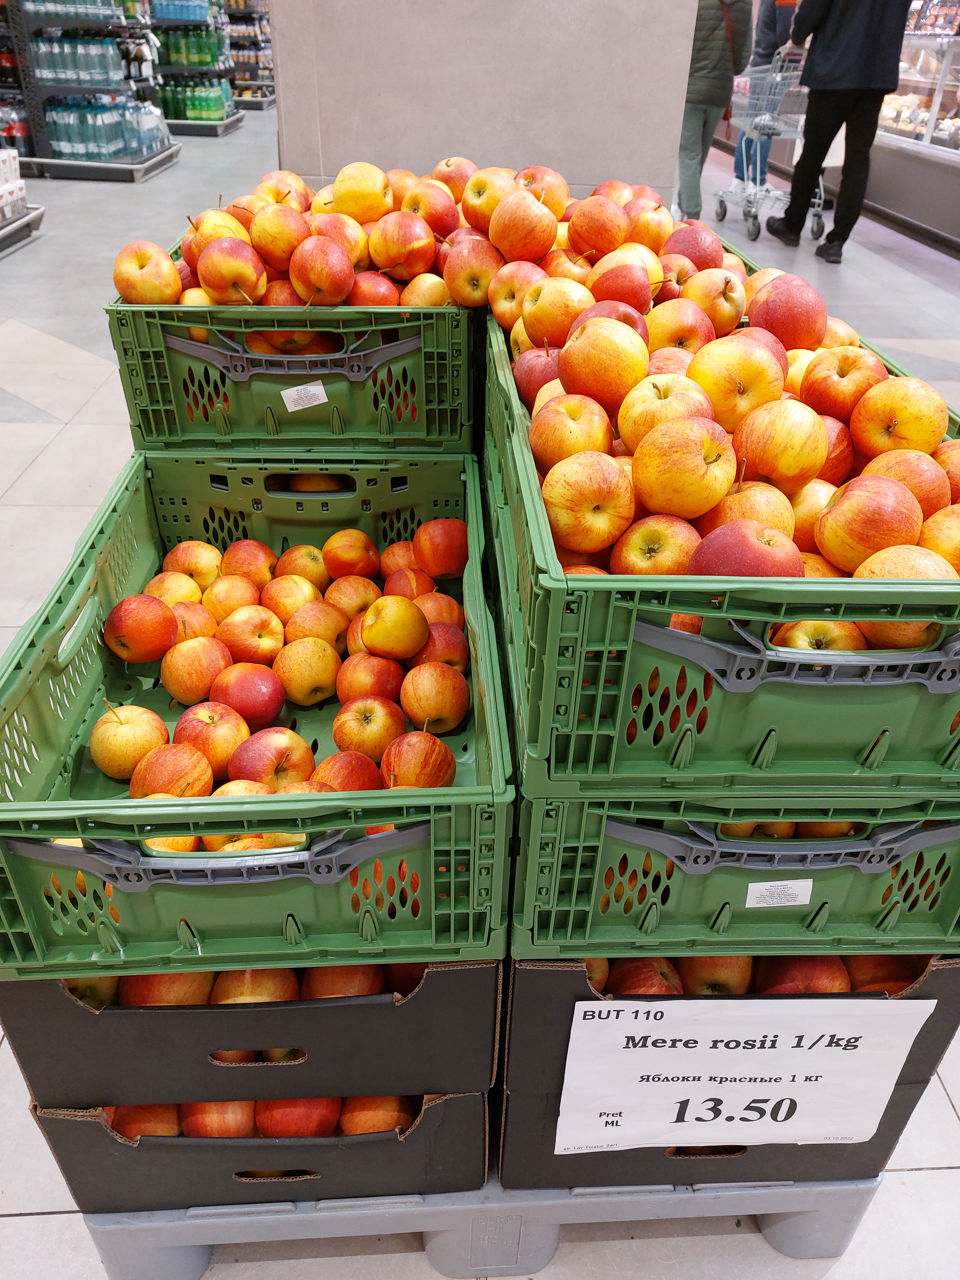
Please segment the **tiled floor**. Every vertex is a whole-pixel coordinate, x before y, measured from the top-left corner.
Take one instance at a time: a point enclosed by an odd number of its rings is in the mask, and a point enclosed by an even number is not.
[[[218,142],[186,138],[180,164],[145,185],[30,182],[30,199],[48,207],[42,233],[24,248],[0,259],[0,535],[4,568],[0,588],[0,653],[43,600],[130,449],[125,408],[102,305],[110,293],[110,268],[118,245],[137,237],[169,243],[181,233],[186,215],[230,197],[276,164],[276,118],[269,113],[248,115],[241,133]],[[541,1274],[545,1280],[572,1280],[588,1273],[606,1280],[638,1275],[654,1280],[681,1275],[701,1280],[756,1277],[771,1280],[896,1280],[909,1272],[925,1280],[954,1280],[960,1273],[960,1235],[953,1228],[960,1178],[960,1040],[948,1052],[894,1154],[880,1191],[846,1255],[838,1261],[791,1261],[771,1250],[749,1218],[565,1228],[556,1258]],[[760,263],[799,271],[824,293],[829,309],[960,406],[960,262],[943,257],[875,223],[861,222],[839,268],[815,259],[812,239],[791,251],[766,236],[751,244],[736,210],[731,210],[721,232]],[[32,1280],[56,1274],[63,1280],[102,1280],[105,1274],[61,1176],[27,1112],[28,1095],[7,1043],[0,1046],[0,1279]],[[371,1280],[388,1272],[396,1280],[424,1280],[436,1274],[421,1255],[419,1237],[408,1235],[356,1241],[218,1248],[208,1280]],[[704,175],[704,218],[713,217],[712,191],[728,181],[729,160],[714,152]]]

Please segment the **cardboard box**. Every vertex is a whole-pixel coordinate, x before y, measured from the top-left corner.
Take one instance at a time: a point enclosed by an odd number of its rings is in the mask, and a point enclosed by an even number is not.
[[[502,1185],[511,1188],[673,1184],[869,1178],[877,1175],[884,1166],[960,1023],[960,959],[936,958],[914,984],[895,999],[937,999],[937,1007],[917,1036],[874,1136],[866,1144],[784,1144],[719,1149],[717,1154],[693,1156],[683,1149],[645,1149],[557,1156],[554,1147],[571,1020],[576,1001],[603,1000],[589,985],[582,962],[515,961],[511,976],[505,1068],[505,1096],[500,1169]],[[824,1001],[844,1000],[849,996],[823,996]]]
[[[389,1133],[322,1139],[228,1139],[144,1138],[129,1142],[110,1129],[101,1110],[33,1109],[34,1115],[82,1213],[141,1212],[204,1206],[323,1200],[372,1196],[394,1196],[475,1190],[485,1182],[487,1154],[487,1108],[484,1094],[462,1094],[428,1098],[420,1116],[404,1134]],[[255,1177],[257,1171],[284,1170],[286,1177]]]
[[[393,994],[281,1004],[89,1009],[55,981],[0,983],[0,1019],[36,1103],[43,1108],[87,1108],[110,1104],[386,1094],[485,1093],[491,1086],[497,1067],[501,980],[500,961],[449,963],[429,968],[418,988],[404,999]],[[217,1049],[302,1048],[304,1057],[294,1062],[241,1065],[217,1063],[208,1056]]]

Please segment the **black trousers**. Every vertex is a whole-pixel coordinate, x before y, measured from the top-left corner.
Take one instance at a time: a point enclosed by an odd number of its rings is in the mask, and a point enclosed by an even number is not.
[[[833,228],[826,237],[828,241],[845,243],[862,211],[869,173],[869,153],[875,137],[884,90],[810,90],[804,129],[803,150],[794,170],[789,204],[783,217],[788,230],[801,232],[829,148],[842,125],[846,126],[845,151]]]

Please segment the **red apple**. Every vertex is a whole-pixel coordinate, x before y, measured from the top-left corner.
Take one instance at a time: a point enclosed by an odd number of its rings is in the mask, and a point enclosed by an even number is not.
[[[602,259],[591,271],[587,279],[587,287],[597,301],[616,301],[629,305],[643,315],[650,311],[653,296],[652,283],[647,267],[641,263],[620,261],[607,263],[607,259]]]
[[[780,530],[761,525],[755,520],[742,518],[720,526],[705,536],[692,554],[688,567],[688,574],[695,575],[749,577],[759,576],[804,577],[804,565],[800,551],[787,535]]]
[[[348,574],[335,579],[325,594],[324,602],[342,612],[351,622],[355,621],[368,607],[381,597],[382,591],[371,578],[354,574]],[[347,646],[349,653],[354,651],[350,646],[350,629],[348,625]]]
[[[535,347],[522,351],[514,361],[513,372],[519,398],[528,411],[532,411],[537,394],[543,386],[557,378],[558,374],[559,350]]]
[[[611,418],[616,416],[626,395],[647,373],[649,357],[646,344],[636,331],[620,321],[599,317],[587,322],[568,338],[558,355],[558,375],[566,392],[590,396],[601,404]]]
[[[854,462],[854,450],[848,427],[838,419],[828,416],[820,415],[827,429],[829,450],[826,461],[818,474],[818,478],[839,486],[849,478]]]
[[[537,348],[561,346],[566,340],[574,320],[597,300],[586,285],[564,276],[547,276],[531,283],[523,298],[521,312],[524,328],[533,346]]]
[[[437,163],[432,171],[432,177],[441,181],[448,187],[454,200],[459,203],[468,179],[477,171],[477,166],[471,161],[463,157],[455,156],[445,158]]]
[[[384,752],[381,762],[381,775],[386,788],[400,788],[447,787],[453,784],[456,772],[456,760],[450,748],[432,733],[420,731],[402,734],[391,741]]]
[[[311,215],[309,219],[308,234],[329,237],[341,245],[346,251],[356,271],[363,272],[370,266],[369,247],[366,233],[358,221],[347,214],[335,212],[325,212]]]
[[[552,467],[543,481],[542,493],[550,528],[557,543],[571,550],[590,552],[612,545],[634,520],[635,498],[630,479],[611,457],[603,453],[587,451],[561,460]]]
[[[373,542],[366,533],[358,529],[342,529],[331,535],[323,544],[322,555],[324,564],[333,579],[351,575],[371,578],[377,575],[380,567],[379,555]]]
[[[603,194],[590,196],[578,202],[569,220],[569,246],[579,253],[593,252],[595,258],[599,258],[619,247],[626,240],[629,220],[622,206]]]
[[[775,355],[781,367],[785,380],[789,371],[789,360],[787,351],[782,342],[772,333],[765,329],[748,327],[738,328],[726,336],[749,342],[757,342],[764,346]]]
[[[920,504],[924,521],[936,512],[950,505],[950,481],[946,473],[936,460],[926,453],[915,449],[888,450],[869,460],[861,471],[861,475],[883,475],[898,481],[910,489]]]
[[[376,995],[384,991],[384,971],[382,966],[377,964],[360,964],[356,965],[341,965],[313,966],[304,970],[300,993],[301,999],[346,998]]]
[[[356,273],[352,287],[344,302],[349,306],[394,306],[399,305],[401,297],[399,288],[389,277],[377,271],[364,270]]]
[[[177,266],[166,251],[151,241],[134,241],[124,246],[117,255],[113,269],[113,282],[118,294],[126,302],[141,305],[165,305],[177,302],[185,286]]]
[[[400,569],[419,569],[414,553],[412,541],[403,540],[391,544],[382,551],[380,558],[380,572],[386,577]]]
[[[652,428],[641,438],[633,455],[632,470],[633,487],[637,499],[648,509],[690,520],[699,517],[716,505],[733,484],[736,472],[736,459],[730,439],[722,426],[710,419],[698,417],[680,417],[665,420]]]
[[[451,665],[441,662],[424,662],[412,667],[404,676],[400,694],[400,703],[408,719],[419,728],[438,734],[450,732],[460,725],[470,709],[470,687],[463,674]]]
[[[918,501],[906,486],[883,475],[856,476],[838,489],[816,521],[814,535],[820,553],[839,568],[851,573],[869,556],[887,546],[917,544],[924,520]]]
[[[383,596],[400,595],[412,600],[421,595],[429,593],[436,589],[436,585],[433,579],[420,568],[400,569],[384,576]]]
[[[284,629],[281,620],[270,610],[259,605],[250,605],[235,610],[217,627],[216,640],[225,646],[233,662],[251,662],[271,665],[284,645]],[[195,645],[200,641],[189,641],[188,644]]]
[[[500,200],[516,191],[514,171],[498,167],[489,167],[475,170],[465,182],[460,199],[464,219],[472,227],[486,234],[489,228],[491,217]]]
[[[321,761],[311,775],[311,780],[328,784],[336,791],[382,790],[382,781],[378,766],[367,754],[354,750],[341,750]]]
[[[888,374],[883,362],[873,353],[857,346],[839,346],[816,352],[804,371],[799,393],[801,399],[817,412],[848,422],[857,403],[866,390],[887,378]]]
[[[461,672],[465,673],[469,665],[470,656],[469,643],[462,629],[448,622],[431,622],[429,626],[429,636],[426,644],[409,659],[408,667],[430,662],[446,663]]]
[[[677,346],[695,352],[715,340],[716,332],[712,322],[704,310],[692,299],[679,297],[659,303],[647,317],[649,349],[651,353],[668,346]]]
[[[340,1115],[341,1099],[322,1097],[301,1099],[275,1099],[258,1101],[255,1106],[255,1121],[257,1130],[261,1136],[274,1139],[289,1138],[329,1138],[336,1130]]]
[[[239,714],[253,732],[258,731],[273,723],[282,709],[285,701],[285,692],[282,680],[268,667],[259,663],[242,662],[232,664],[217,676],[210,688],[209,701],[225,704]]]
[[[753,957],[748,955],[699,956],[677,957],[673,962],[682,982],[684,995],[692,996],[707,996],[711,995],[734,996],[746,995],[750,988],[753,970]]]
[[[579,313],[570,327],[567,338],[588,320],[597,317],[603,317],[621,321],[636,330],[645,343],[648,341],[648,328],[644,316],[634,307],[624,302],[608,298],[595,303]]]
[[[587,451],[610,453],[613,445],[613,432],[607,413],[597,402],[588,396],[564,394],[553,398],[533,415],[529,435],[530,446],[538,472],[545,475],[555,463],[576,453]]]
[[[689,259],[698,270],[722,267],[723,246],[719,237],[702,223],[680,222],[661,245],[661,254],[679,254]]]
[[[173,743],[189,743],[198,749],[210,763],[214,779],[218,781],[226,778],[228,763],[237,746],[251,735],[246,723],[237,711],[223,703],[207,701],[190,707],[182,713],[174,729]]]
[[[346,635],[349,619],[343,611],[322,600],[315,600],[300,607],[288,621],[284,630],[285,640],[288,644],[300,639],[312,636],[325,640],[342,654],[346,647]]]
[[[893,377],[880,382],[869,388],[857,401],[850,419],[851,436],[855,448],[869,457],[895,449],[912,449],[930,453],[942,443],[947,430],[949,413],[945,400],[929,384],[917,378]]]
[[[605,991],[613,996],[634,995],[683,995],[682,980],[670,960],[657,957],[616,959],[610,968]]]
[[[807,994],[847,992],[851,989],[850,979],[842,958],[837,955],[824,954],[820,955],[786,956],[761,956],[756,961],[755,992],[761,995]]]
[[[276,790],[291,781],[308,779],[315,768],[315,758],[307,742],[293,730],[282,726],[260,729],[239,745],[230,760],[228,770],[230,779],[260,782]]]
[[[155,975],[124,975],[120,978],[118,1002],[121,1006],[130,1007],[169,1005],[204,1005],[208,1003],[216,976],[214,972],[193,971],[167,973]]]
[[[177,1137],[181,1133],[178,1105],[174,1103],[164,1104],[123,1105],[116,1107],[111,1118],[111,1128],[125,1138],[132,1141],[145,1136],[168,1137]]]
[[[687,521],[668,515],[650,515],[631,524],[612,547],[610,559],[610,572],[616,574],[681,574],[686,572],[690,557],[701,536]]]
[[[808,282],[798,275],[783,274],[777,276],[752,296],[746,309],[750,325],[770,330],[780,340],[788,351],[797,348],[817,349],[825,333],[827,312],[823,298]]]
[[[923,974],[928,962],[927,957],[908,956],[897,954],[877,954],[873,955],[845,955],[842,959],[850,977],[851,990],[855,992],[868,991],[883,991],[889,996],[896,995],[910,986]]]
[[[328,236],[310,235],[296,246],[289,261],[290,281],[303,301],[309,305],[336,305],[345,301],[354,284],[354,266],[349,254],[340,243]]]
[[[422,273],[430,270],[436,255],[434,231],[426,220],[415,212],[403,208],[399,211],[387,213],[376,223],[369,236],[369,254],[375,266],[398,280],[410,280]]]
[[[394,703],[398,703],[405,672],[400,662],[366,652],[348,656],[338,672],[336,682],[336,694],[342,704],[352,699],[373,696],[384,698]]]
[[[518,171],[515,180],[517,186],[529,191],[551,211],[557,219],[561,219],[569,200],[569,187],[564,177],[554,169],[540,165],[531,165]]]
[[[207,636],[202,636],[174,644],[165,654],[161,663],[161,682],[171,698],[189,706],[206,699],[214,679],[233,662],[230,649],[221,639]]]
[[[335,647],[325,639],[311,636],[298,639],[284,645],[275,658],[272,669],[284,685],[287,699],[295,705],[303,707],[314,707],[334,695],[341,664],[340,656]]]
[[[461,605],[452,597],[442,592],[431,592],[426,595],[415,597],[414,602],[428,620],[428,623],[443,622],[449,623],[462,630],[465,625],[465,616]]]
[[[788,495],[796,492],[817,476],[827,458],[829,447],[827,431],[818,413],[801,402],[780,400],[766,403],[755,408],[739,421],[733,433],[733,445],[742,479],[762,479],[772,484]]]
[[[277,559],[275,553],[263,543],[253,539],[240,539],[230,544],[223,553],[220,569],[221,576],[236,575],[248,578],[260,589],[272,578]]]
[[[311,230],[307,220],[299,210],[285,204],[268,203],[262,206],[255,212],[249,225],[248,233],[253,247],[265,263],[279,271],[287,271],[291,256],[298,245],[310,235]]]
[[[625,396],[618,415],[618,432],[628,451],[633,454],[642,438],[650,429],[671,418],[682,417],[709,418],[713,416],[713,408],[705,391],[696,383],[680,374],[647,375]]]
[[[553,245],[557,234],[557,218],[548,206],[523,186],[502,198],[492,212],[488,229],[489,240],[503,255],[507,261],[523,260],[534,262],[543,257]]]
[[[664,253],[660,250],[659,254],[663,276],[663,281],[657,295],[657,301],[658,305],[666,301],[673,300],[679,297],[683,285],[698,269],[692,261],[684,255],[677,253]]]
[[[931,455],[947,474],[950,483],[951,493],[950,502],[955,505],[960,499],[960,439],[951,438],[938,445]]]
[[[212,616],[218,626],[232,613],[240,608],[259,604],[260,588],[248,577],[237,574],[228,574],[215,580],[203,593],[202,604]]]
[[[469,557],[467,527],[464,520],[454,517],[440,517],[423,523],[415,531],[413,541],[414,554],[420,568],[436,580],[462,577]]]
[[[695,353],[691,350],[676,346],[667,346],[651,353],[648,368],[648,375],[660,375],[672,373],[686,374],[687,369]]]
[[[180,1120],[183,1136],[191,1138],[246,1138],[255,1136],[255,1102],[245,1101],[180,1103]]]
[[[137,594],[123,598],[112,609],[106,620],[103,631],[104,641],[114,654],[129,663],[152,662],[160,658],[177,640],[177,619],[171,607],[152,595]]]
[[[344,704],[334,718],[332,729],[334,743],[342,751],[358,751],[379,763],[390,743],[405,732],[406,722],[404,714],[400,706],[388,699],[373,695],[352,699]]]
[[[195,747],[187,743],[160,745],[148,752],[136,765],[130,781],[130,798],[137,799],[160,792],[176,796],[210,795],[213,788],[213,776],[210,764],[204,755]]]
[[[724,336],[735,329],[746,308],[746,301],[743,286],[739,278],[720,266],[698,271],[683,284],[680,296],[696,303],[712,323],[717,336]]]
[[[248,241],[235,237],[217,238],[204,248],[197,261],[197,273],[202,287],[215,305],[253,305],[263,297],[268,283],[263,261]]]
[[[454,302],[464,306],[487,306],[489,286],[495,275],[504,264],[504,256],[485,238],[471,236],[462,239],[453,244],[442,268],[444,281]]]
[[[504,329],[511,329],[521,315],[523,301],[529,288],[538,281],[548,279],[546,271],[535,263],[522,260],[509,260],[493,276],[488,287],[488,302],[496,320]]]
[[[346,1136],[376,1132],[405,1131],[413,1123],[414,1113],[407,1099],[397,1096],[380,1096],[376,1097],[351,1097],[343,1100],[340,1117],[340,1128]]]

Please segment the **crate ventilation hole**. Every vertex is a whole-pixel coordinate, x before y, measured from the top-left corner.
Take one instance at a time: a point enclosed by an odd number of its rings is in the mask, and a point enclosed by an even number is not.
[[[223,548],[235,540],[244,539],[249,536],[244,518],[241,514],[222,508],[210,507],[201,522],[207,540]]]
[[[951,870],[946,853],[942,853],[934,865],[928,865],[921,851],[914,860],[912,867],[899,863],[890,869],[890,882],[885,888],[881,896],[881,902],[887,910],[898,907],[910,913],[920,908],[931,912],[935,910],[939,902],[941,890],[951,874]]]
[[[657,854],[657,865],[655,869],[653,855],[647,850],[638,869],[624,853],[617,863],[608,865],[604,871],[602,880],[603,888],[599,903],[599,912],[604,915],[619,913],[629,916],[649,901],[658,906],[655,915],[659,915],[659,909],[668,903],[671,891],[669,882],[675,872],[675,863]]]
[[[411,378],[405,366],[396,378],[391,367],[387,366],[375,380],[372,401],[374,411],[378,411],[382,405],[391,416],[401,423],[407,416],[411,422],[416,422],[418,415],[416,400],[417,386],[415,379]]]
[[[83,871],[76,871],[74,885],[65,888],[56,872],[51,874],[43,890],[43,897],[54,931],[61,936],[66,927],[73,927],[82,934],[101,933],[99,926],[106,926],[110,934],[115,936],[113,926],[120,925],[120,914],[113,900],[113,885],[97,881],[99,888],[89,888]]]
[[[48,695],[51,709],[56,717],[61,720],[68,719],[80,696],[88,686],[88,677],[92,672],[101,670],[102,662],[100,643],[100,625],[103,619],[98,617],[98,625],[92,628],[67,667],[55,677],[51,678]],[[34,753],[35,758],[39,759],[31,743],[27,741],[23,745]]]
[[[385,914],[389,920],[396,920],[399,911],[408,911],[414,919],[419,917],[421,910],[419,895],[420,877],[418,872],[410,871],[404,859],[399,861],[396,871],[385,874],[383,864],[379,858],[374,860],[371,876],[360,877],[360,868],[355,868],[350,872],[349,881],[353,891],[351,898],[351,911],[358,916],[367,908],[372,906],[379,915]]]
[[[188,370],[187,375],[182,379],[181,386],[187,420],[192,423],[199,418],[209,424],[219,403],[227,413],[231,407],[223,375],[205,365],[200,375],[192,365]]]
[[[657,748],[668,735],[675,736],[682,728],[698,735],[705,731],[709,714],[707,705],[714,691],[714,677],[708,672],[703,674],[698,688],[696,678],[690,680],[686,666],[681,666],[672,687],[662,678],[659,667],[653,667],[645,682],[638,682],[631,695],[632,718],[626,724],[625,739],[628,746],[634,745],[641,737]],[[688,750],[692,757],[692,742]],[[677,764],[690,762],[673,760]]]
[[[378,521],[379,529],[379,546],[384,547],[395,541],[411,541],[422,520],[412,508],[400,508],[380,514]]]
[[[27,723],[22,711],[18,709],[12,713],[0,730],[0,793],[7,802],[22,798],[24,786],[29,779],[33,763],[40,760]]]

